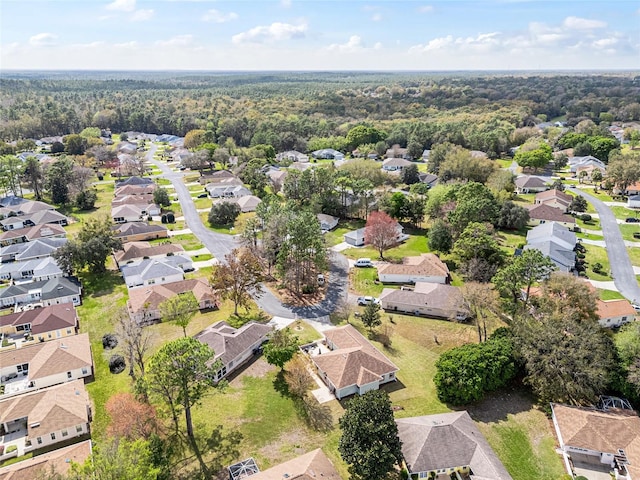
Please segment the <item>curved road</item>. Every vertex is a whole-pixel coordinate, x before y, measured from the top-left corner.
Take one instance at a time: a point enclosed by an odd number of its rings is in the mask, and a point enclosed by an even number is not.
[[[597,198],[579,189],[576,188],[571,190],[586,199],[593,204],[598,213],[606,245],[607,254],[610,262],[611,271],[615,286],[623,296],[634,303],[640,300],[640,288],[631,262],[615,216],[609,207]]]
[[[330,269],[326,296],[318,305],[301,307],[293,307],[282,304],[268,288],[263,288],[264,292],[259,298],[254,298],[259,307],[270,315],[287,318],[314,318],[325,317],[334,310],[339,301],[347,296],[348,278],[348,261],[343,255],[330,251]],[[161,176],[171,181],[179,200],[183,213],[186,225],[193,233],[219,261],[224,261],[224,257],[239,245],[233,236],[214,232],[207,228],[203,223],[197,211],[190,193],[188,189],[182,180],[184,174],[172,170],[166,164],[152,159],[157,147],[154,143],[147,154],[147,160],[158,167],[163,172]]]

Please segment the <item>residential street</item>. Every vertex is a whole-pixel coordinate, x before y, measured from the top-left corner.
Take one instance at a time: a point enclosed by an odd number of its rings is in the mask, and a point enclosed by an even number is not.
[[[606,244],[607,254],[609,259],[613,280],[618,291],[626,298],[635,303],[640,299],[640,289],[624,242],[616,218],[607,205],[597,198],[579,189],[572,189],[572,191],[590,201],[596,209],[598,213]]]
[[[267,288],[259,298],[253,297],[260,308],[271,315],[287,318],[316,318],[329,316],[341,298],[346,298],[348,287],[348,260],[342,255],[331,251],[329,255],[330,265],[330,272],[325,299],[317,305],[306,307],[291,307],[284,305]],[[238,246],[236,239],[231,235],[216,233],[207,228],[202,222],[193,202],[190,192],[182,180],[184,173],[173,171],[166,163],[157,161],[152,158],[158,147],[153,143],[147,154],[147,160],[164,172],[161,176],[171,181],[180,202],[186,225],[192,232],[200,240],[216,259],[223,262],[225,256]]]

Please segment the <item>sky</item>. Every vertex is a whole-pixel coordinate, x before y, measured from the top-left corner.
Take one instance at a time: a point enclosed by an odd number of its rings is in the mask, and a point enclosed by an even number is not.
[[[0,70],[285,70],[374,70],[378,71],[465,70],[640,70],[640,2],[636,0],[560,0],[396,1],[336,0],[330,1],[296,0],[221,1],[211,0],[0,0]]]

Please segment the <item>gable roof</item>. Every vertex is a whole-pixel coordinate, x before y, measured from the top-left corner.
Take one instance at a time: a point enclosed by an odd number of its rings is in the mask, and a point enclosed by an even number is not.
[[[467,311],[463,304],[463,299],[459,288],[454,286],[427,282],[416,282],[415,286],[413,290],[404,290],[384,288],[379,299],[418,307],[426,305],[437,309],[461,311]]]
[[[26,294],[31,291],[41,290],[41,300],[48,300],[81,294],[81,286],[78,280],[72,277],[58,277],[48,280],[44,280],[28,283],[16,284],[0,289],[0,299],[5,299]]]
[[[575,219],[571,215],[567,215],[562,209],[558,208],[542,203],[543,204],[529,205],[525,206],[529,210],[530,218],[536,220],[541,220],[568,223],[575,223]]]
[[[0,234],[0,240],[6,240],[25,237],[28,240],[32,240],[44,237],[66,235],[65,229],[61,225],[55,224],[41,224],[33,227],[28,227],[20,229],[7,231]]]
[[[567,206],[571,204],[573,197],[566,193],[557,189],[552,189],[546,191],[537,193],[535,196],[535,200],[539,202],[543,202],[548,201],[554,199]]]
[[[145,241],[138,241],[136,242],[130,242],[123,245],[123,250],[116,251],[114,254],[115,259],[118,264],[132,260],[147,257],[166,255],[170,253],[184,252],[184,249],[181,245],[168,243],[160,244],[151,244]]]
[[[513,480],[466,411],[456,412],[425,416],[396,419],[398,434],[402,442],[402,452],[410,473],[416,473],[469,465],[475,478],[480,477],[495,480]]]
[[[140,194],[138,195],[128,194],[126,195],[116,196],[112,201],[110,206],[115,207],[121,205],[147,205],[154,204],[154,198],[153,194]]]
[[[401,158],[390,158],[382,162],[383,167],[391,166],[400,167],[405,167],[414,164],[414,162]]]
[[[114,197],[119,197],[127,195],[144,195],[153,194],[157,186],[154,182],[153,184],[133,185],[123,185],[116,188],[114,192]]]
[[[28,429],[28,436],[32,438],[84,423],[88,423],[90,402],[82,380],[76,380],[51,387],[0,400],[0,422],[5,422],[21,418],[27,417]]]
[[[567,243],[575,246],[577,239],[576,234],[564,226],[555,222],[551,222],[538,225],[527,232],[526,240],[530,244],[534,244],[542,241],[551,240],[557,238]]]
[[[622,316],[629,316],[633,318],[637,313],[628,300],[624,299],[605,301],[598,299],[597,304],[597,312],[600,319],[604,319]]]
[[[240,197],[233,200],[236,203],[243,209],[252,208],[250,209],[254,209],[263,201],[259,197],[252,195],[248,195],[246,196]]]
[[[201,342],[210,346],[216,352],[213,361],[220,359],[225,366],[261,339],[266,338],[267,334],[272,331],[272,327],[267,325],[254,322],[250,322],[237,329],[232,327],[227,322],[221,321],[211,325],[194,337]]]
[[[321,478],[328,480],[340,480],[341,478],[333,465],[321,449],[317,449],[308,453],[250,476],[251,480],[281,480],[285,479],[308,480],[317,480]]]
[[[28,220],[32,222],[35,225],[63,222],[68,222],[68,217],[62,214],[55,210],[40,210],[28,216]]]
[[[551,259],[555,263],[568,268],[574,268],[576,261],[576,253],[572,250],[568,250],[552,240],[548,240],[530,244],[524,245],[524,250],[529,250],[534,249],[538,250],[543,254]]]
[[[155,259],[146,259],[136,263],[121,265],[120,269],[124,278],[135,276],[139,276],[144,280],[170,276],[178,273],[183,274],[184,270],[178,266],[183,261],[187,265],[193,263],[189,257],[177,255]]]
[[[69,472],[73,462],[82,465],[87,458],[91,455],[91,441],[87,440],[82,442],[75,444],[33,457],[5,467],[0,468],[0,480],[32,480],[37,478],[41,478],[53,471],[60,475],[64,475]]]
[[[312,359],[321,370],[326,373],[332,384],[338,389],[353,385],[363,385],[380,379],[385,374],[398,371],[398,367],[391,362],[387,357],[378,350],[363,336],[351,324],[328,330],[324,332],[325,338],[335,346],[335,350],[319,355],[313,356]]]
[[[147,177],[131,176],[125,180],[117,181],[116,184],[116,188],[129,185],[149,185],[154,183],[152,179]]]
[[[49,276],[54,275],[60,275],[64,274],[53,257],[49,256],[35,259],[0,264],[0,276],[8,275],[15,279],[16,274],[23,276],[22,274],[28,272],[33,272],[32,275],[25,275],[25,278]]]
[[[31,324],[31,333],[34,335],[65,328],[76,328],[78,319],[75,307],[71,304],[67,303],[29,310],[0,316],[0,326]]]
[[[529,175],[523,175],[517,178],[516,178],[514,182],[517,187],[522,188],[542,188],[547,186],[547,183],[538,177]]]
[[[446,277],[450,274],[448,268],[444,262],[442,262],[438,256],[432,253],[426,253],[419,256],[405,257],[402,264],[396,264],[390,263],[378,267],[378,274],[416,275],[431,276],[442,276]]]
[[[158,232],[166,232],[169,230],[165,227],[160,225],[150,225],[145,222],[130,222],[120,225],[112,226],[112,230],[115,232],[115,236],[118,237],[128,236]]]
[[[13,244],[0,248],[0,256],[14,256],[16,260],[22,260],[49,255],[67,242],[67,238],[45,238],[47,237],[28,242]]]
[[[198,303],[208,300],[215,301],[217,298],[212,289],[206,280],[201,278],[190,279],[158,285],[149,286],[148,288],[137,288],[129,290],[129,309],[134,314],[144,309],[156,310],[163,301],[176,295],[191,291],[194,295]]]
[[[598,452],[617,454],[618,449],[623,449],[630,463],[627,467],[632,478],[640,478],[640,419],[635,411],[615,409],[604,411],[552,403],[551,408],[556,421],[556,431],[559,435],[560,445],[592,450]]]

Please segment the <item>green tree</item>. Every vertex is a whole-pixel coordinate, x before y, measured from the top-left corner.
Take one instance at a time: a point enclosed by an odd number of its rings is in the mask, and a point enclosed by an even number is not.
[[[71,178],[73,173],[73,162],[67,158],[61,158],[47,166],[45,174],[45,181],[44,186],[50,195],[53,203],[64,205],[68,203],[70,199],[69,196],[70,191],[69,187]]]
[[[473,281],[486,282],[490,280],[503,262],[503,253],[498,244],[495,238],[493,229],[490,225],[475,222],[469,224],[455,242],[453,246],[452,254],[462,266],[463,273],[467,279]]]
[[[391,407],[391,403],[387,393],[381,389],[368,392],[361,396],[356,396],[348,402],[345,413],[339,421],[342,432],[339,442],[338,450],[342,458],[349,466],[349,471],[352,479],[358,480],[383,479],[388,478],[396,466],[400,467],[402,463],[401,443]]]
[[[480,183],[472,182],[463,185],[454,190],[456,201],[455,209],[446,216],[453,228],[454,232],[459,233],[463,231],[467,225],[473,222],[480,223],[489,223],[495,226],[499,213],[499,206],[491,190]]]
[[[87,139],[83,137],[78,134],[71,134],[64,137],[63,140],[65,148],[65,153],[72,155],[80,155],[84,154],[88,146]]]
[[[520,206],[509,200],[507,200],[502,205],[499,212],[496,226],[503,229],[518,230],[522,229],[529,223],[529,211],[525,208]]]
[[[221,201],[212,205],[212,207],[208,215],[208,220],[211,226],[229,226],[233,224],[242,211],[238,203],[226,201]]]
[[[238,315],[238,306],[242,306],[248,309],[250,305],[251,294],[258,295],[262,294],[263,268],[260,260],[251,250],[247,249],[241,250],[235,249],[225,256],[225,262],[215,266],[210,281],[213,288],[218,292],[222,299],[231,299],[234,303],[234,315]]]
[[[432,224],[428,232],[428,239],[429,250],[436,251],[443,253],[448,253],[452,247],[453,241],[450,229],[447,223],[443,220],[437,219]]]
[[[80,191],[75,198],[75,205],[81,210],[92,210],[95,206],[97,199],[97,192],[93,189]]]
[[[159,187],[153,191],[153,197],[154,203],[163,207],[167,207],[171,205],[171,200],[169,196],[168,192],[165,188]]]
[[[372,302],[366,305],[361,317],[362,322],[364,326],[368,328],[370,333],[373,334],[374,329],[382,324],[381,320],[380,309],[379,304]]]
[[[179,431],[178,414],[178,406],[183,409],[185,417],[187,439],[199,463],[203,476],[207,479],[212,477],[203,458],[194,433],[191,408],[197,404],[214,384],[213,378],[216,372],[222,368],[222,363],[218,361],[213,362],[215,353],[209,346],[191,337],[185,337],[164,344],[150,359],[145,383],[151,394],[166,403],[172,414],[176,431]]]
[[[629,151],[622,153],[612,153],[607,168],[607,178],[613,182],[613,185],[623,192],[627,190],[628,186],[640,180],[640,153],[636,151]]]
[[[402,169],[401,176],[402,182],[408,185],[416,184],[420,181],[419,176],[418,168],[416,164],[412,164]]]
[[[42,200],[42,194],[44,175],[40,163],[36,157],[31,156],[26,158],[25,165],[24,178],[35,195],[35,200]]]
[[[175,324],[183,329],[183,333],[185,337],[187,336],[186,329],[188,325],[200,308],[193,292],[186,292],[169,298],[161,303],[160,302],[159,308],[161,315],[163,321],[174,322]]]
[[[205,137],[206,131],[199,129],[194,129],[186,133],[184,140],[184,147],[193,150],[205,143]]]
[[[373,127],[362,125],[354,127],[346,134],[346,140],[350,148],[354,149],[363,144],[374,144],[385,139],[386,135],[385,133]]]
[[[597,169],[592,172],[591,177],[592,183],[599,184],[603,179],[603,175],[601,171]]]
[[[298,337],[294,335],[289,326],[285,328],[273,331],[269,336],[269,341],[263,346],[263,351],[266,361],[270,364],[279,367],[282,371],[286,363],[290,361],[297,352],[299,348],[300,344]]]
[[[580,196],[577,196],[573,198],[569,207],[569,210],[576,212],[584,212],[588,209],[588,204],[585,198]]]
[[[592,155],[606,163],[608,160],[610,152],[620,147],[620,143],[616,139],[612,137],[598,136],[590,137],[588,141],[591,148],[591,155]]]
[[[529,167],[535,170],[546,167],[553,159],[553,155],[551,147],[546,144],[541,144],[538,149],[528,150],[519,149],[513,159],[522,167]]]

